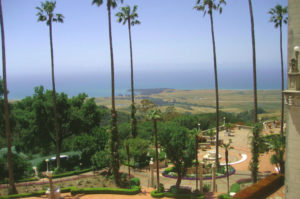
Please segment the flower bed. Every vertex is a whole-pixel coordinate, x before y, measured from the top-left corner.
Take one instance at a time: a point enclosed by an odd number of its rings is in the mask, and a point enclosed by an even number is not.
[[[177,173],[174,172],[174,167],[171,167],[166,169],[162,172],[162,174],[165,178],[166,177],[177,179]],[[201,179],[198,177],[197,179],[195,174],[190,174],[185,176],[181,179],[186,180],[192,180]],[[216,178],[222,178],[226,177],[226,173],[216,173]],[[203,176],[203,180],[205,180],[212,179],[212,178],[211,174],[204,174]],[[235,174],[235,169],[229,165],[229,175]]]

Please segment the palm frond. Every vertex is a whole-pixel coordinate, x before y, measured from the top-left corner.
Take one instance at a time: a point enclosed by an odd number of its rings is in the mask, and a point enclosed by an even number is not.
[[[287,9],[289,8],[285,7],[283,8],[282,6],[278,4],[279,5],[277,5],[273,8],[270,9],[268,13],[268,14],[272,15],[271,16],[269,21],[274,23],[275,28],[277,28],[283,25],[281,24],[284,23],[286,24],[288,20],[286,14],[287,16]]]
[[[120,12],[118,12],[115,16],[119,17],[118,18],[118,22],[121,23],[122,21],[124,26],[127,22],[129,18],[130,19],[129,21],[131,26],[136,25],[134,24],[140,24],[139,20],[137,23],[135,22],[135,18],[139,17],[138,16],[137,12],[136,14],[137,6],[135,5],[132,11],[131,13],[131,9],[130,6],[126,5],[128,6],[122,7],[120,8]]]
[[[137,5],[134,5],[132,13],[135,13],[138,7]]]
[[[142,23],[138,20],[135,20],[131,22],[131,24],[132,26],[141,24]]]
[[[47,20],[47,17],[44,15],[39,15],[38,20],[36,21],[40,22],[41,21],[42,22]]]
[[[102,5],[103,4],[103,0],[93,0],[92,3],[92,5],[96,4],[98,7]]]

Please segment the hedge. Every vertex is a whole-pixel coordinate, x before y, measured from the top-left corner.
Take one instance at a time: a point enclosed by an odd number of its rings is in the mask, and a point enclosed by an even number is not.
[[[71,189],[71,193],[72,195],[81,194],[117,194],[130,195],[134,195],[140,193],[141,188],[138,186],[134,186],[130,189],[114,188],[84,188],[80,189],[76,188]]]
[[[9,195],[1,197],[0,198],[3,199],[18,198],[29,197],[36,196],[40,196],[45,194],[45,190],[41,191],[39,191],[30,193],[18,194]]]
[[[265,198],[272,193],[281,187],[284,183],[284,176],[281,174],[272,174],[259,181],[251,186],[244,189],[237,193],[233,198],[238,199],[254,199]]]
[[[154,198],[160,198],[164,197],[164,193],[157,193],[157,190],[153,190],[152,192],[151,190],[151,196]]]
[[[157,193],[156,189],[151,192],[151,196],[154,198],[160,198],[165,197],[172,198],[189,199],[203,199],[206,197],[203,195],[197,195],[190,193],[192,194],[177,194],[169,192]]]
[[[40,179],[36,177],[30,177],[32,178],[27,178],[16,180],[17,183],[26,182],[34,181],[38,181]],[[4,181],[0,181],[0,184],[8,184],[8,180],[2,180]]]
[[[135,177],[133,178],[131,178],[130,181],[130,185],[133,186],[140,186],[140,179]]]
[[[59,174],[53,174],[53,179],[56,178],[66,177],[70,176],[77,175],[91,171],[93,170],[90,168],[88,169],[86,169],[74,171],[67,172]],[[20,183],[23,182],[37,181],[39,179],[35,177],[30,177],[32,178],[28,178],[17,180],[16,182]],[[7,184],[8,182],[8,180],[4,181],[0,181],[0,184]]]
[[[34,196],[38,196],[45,195],[46,191],[45,190],[41,190],[43,191],[39,191],[30,193],[17,194],[9,195],[1,197],[0,198],[1,199],[19,198],[30,197]],[[61,188],[60,191],[62,193],[70,192],[72,188],[73,189],[76,187],[69,187],[67,188]]]
[[[67,177],[70,176],[77,175],[91,171],[93,170],[90,168],[88,169],[86,169],[74,171],[67,172],[59,174],[53,174],[52,178],[54,179],[55,178]]]

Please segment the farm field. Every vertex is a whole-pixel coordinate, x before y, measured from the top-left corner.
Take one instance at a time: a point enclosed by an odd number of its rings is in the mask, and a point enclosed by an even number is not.
[[[136,97],[136,103],[139,105],[142,99],[148,99],[155,103],[164,111],[168,106],[174,106],[179,113],[190,113],[194,114],[215,112],[215,94],[214,90],[187,90],[165,89],[138,89]],[[219,94],[220,102],[220,110],[225,112],[238,113],[253,109],[253,90],[220,90]],[[280,111],[281,95],[279,90],[258,90],[258,106],[264,109],[267,112],[259,116],[280,116]],[[130,96],[119,96],[116,99],[117,110],[125,112],[129,112],[130,100]],[[110,107],[111,102],[110,98],[106,97],[104,98],[96,98],[96,104]]]

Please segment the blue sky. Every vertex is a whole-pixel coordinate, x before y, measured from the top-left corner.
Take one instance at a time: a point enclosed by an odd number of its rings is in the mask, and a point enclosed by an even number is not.
[[[132,28],[133,41],[134,63],[135,70],[142,73],[160,71],[181,71],[201,69],[211,74],[213,69],[212,47],[209,17],[193,9],[196,0],[143,0],[125,0],[124,5],[138,5],[139,20],[143,23]],[[75,74],[79,75],[87,73],[100,74],[110,74],[109,44],[108,37],[107,13],[105,5],[99,7],[91,5],[91,0],[57,0],[56,13],[62,13],[65,17],[65,22],[61,24],[53,24],[53,32],[56,75]],[[43,23],[37,22],[36,11],[35,7],[41,5],[39,0],[2,0],[5,26],[7,57],[7,67],[8,75],[13,78],[21,78],[29,75],[50,75],[50,56],[48,27]],[[221,16],[215,12],[214,16],[217,56],[219,71],[231,71],[235,74],[251,71],[252,58],[249,9],[247,0],[228,0]],[[287,5],[287,0],[253,0],[257,53],[257,63],[258,71],[270,69],[280,73],[279,32],[269,21],[270,16],[266,13],[277,4]],[[116,18],[112,17],[112,25],[116,72],[129,72],[129,51],[128,28],[116,22]],[[287,32],[287,26],[283,26],[284,58],[286,58]],[[117,12],[118,8],[113,11],[113,15]]]

